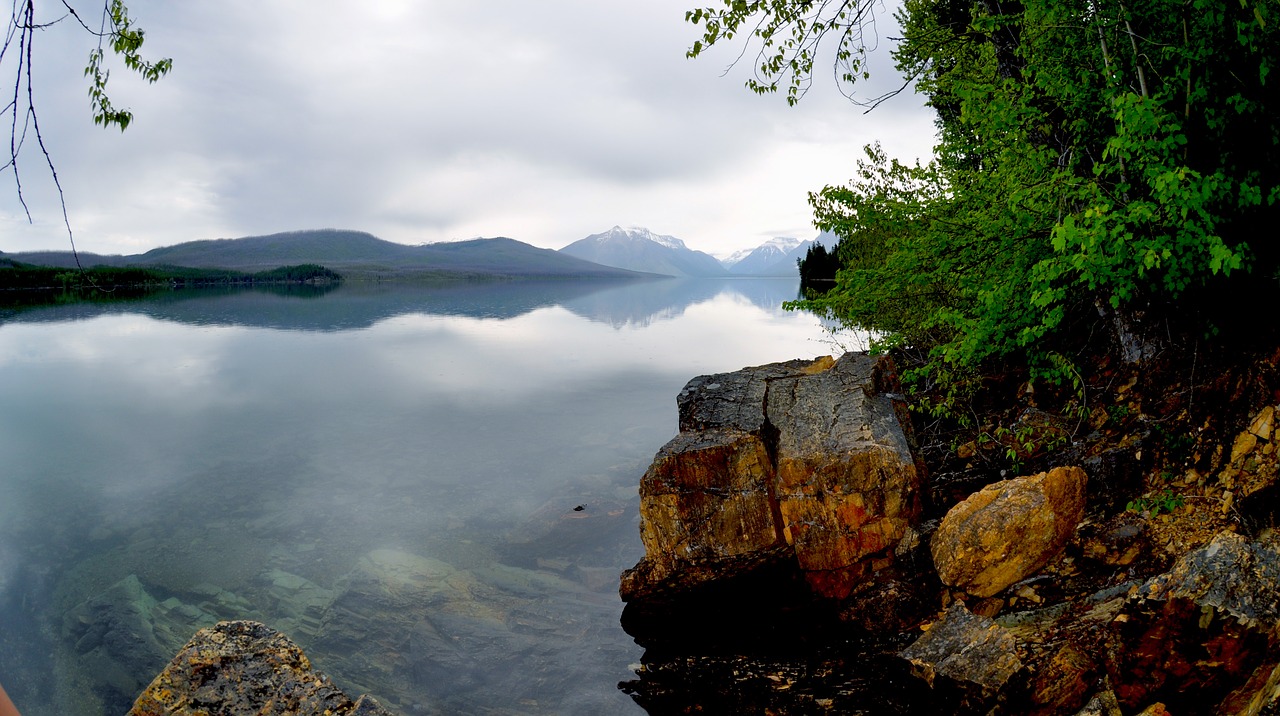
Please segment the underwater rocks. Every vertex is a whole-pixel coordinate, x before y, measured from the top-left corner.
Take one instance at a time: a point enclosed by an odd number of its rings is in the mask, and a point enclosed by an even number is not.
[[[681,433],[660,450],[641,482],[641,534],[646,556],[622,577],[620,592],[631,604],[674,598],[726,580],[749,580],[755,572],[789,572],[800,579],[814,597],[837,599],[848,597],[866,576],[893,564],[893,550],[919,517],[921,468],[913,453],[901,404],[891,393],[896,387],[891,360],[851,352],[838,360],[792,361],[692,379],[678,397]]]
[[[1079,467],[1066,467],[1033,476],[1001,481],[987,486],[952,508],[943,519],[931,542],[931,549],[938,574],[943,583],[978,597],[990,597],[1040,570],[1063,550],[1074,534],[1084,514],[1086,475]]]
[[[106,704],[127,704],[145,684],[150,675],[156,673],[197,628],[214,624],[218,618],[202,608],[171,599],[160,601],[147,592],[136,575],[130,575],[64,614],[62,633],[64,640],[71,644],[84,671],[93,675],[92,690]]]
[[[137,699],[127,716],[195,716],[212,713],[232,715],[279,716],[298,714],[327,714],[333,716],[391,716],[374,700],[366,695],[353,702],[324,675],[314,670],[303,651],[284,635],[260,623],[248,621],[232,621],[199,630]]]
[[[176,591],[128,577],[64,614],[64,657],[86,665],[73,687],[78,702],[61,713],[124,714],[141,691],[198,630],[223,621],[253,620],[285,633],[347,694],[374,693],[387,709],[400,713],[474,713],[494,708],[511,713],[610,713],[628,702],[621,692],[599,694],[597,685],[618,679],[635,656],[614,635],[619,602],[613,592],[597,592],[555,573],[487,562],[465,569],[435,558],[396,549],[376,549],[360,555],[343,575],[319,583],[297,573],[323,579],[305,568],[312,553],[278,554],[273,564],[232,592],[204,583]],[[260,644],[256,636],[246,647]]]

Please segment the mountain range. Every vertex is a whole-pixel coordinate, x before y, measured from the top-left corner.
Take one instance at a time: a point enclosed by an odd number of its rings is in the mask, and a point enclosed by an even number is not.
[[[754,248],[737,252],[726,258],[718,260],[706,253],[690,249],[681,240],[671,236],[656,234],[644,228],[624,228],[616,226],[608,231],[586,237],[563,248],[561,252],[601,264],[643,272],[697,278],[740,276],[769,277],[798,277],[797,261],[805,257],[810,247],[816,242],[828,247],[834,246],[837,237],[827,231],[810,241],[789,237],[776,237]]]
[[[80,265],[211,268],[255,272],[286,265],[321,264],[350,278],[477,277],[637,278],[656,275],[701,278],[744,276],[797,277],[796,263],[815,241],[832,247],[836,237],[825,233],[810,242],[790,237],[776,237],[753,249],[739,252],[721,261],[704,252],[693,250],[677,237],[652,233],[649,229],[616,227],[587,237],[554,252],[504,237],[412,246],[386,241],[364,232],[331,229],[299,231],[233,239],[195,240],[133,255],[79,254]],[[76,256],[66,251],[0,254],[0,259],[38,265],[75,268]]]
[[[509,277],[639,278],[643,275],[623,268],[605,266],[503,237],[413,246],[386,241],[364,232],[327,229],[283,233],[234,239],[198,240],[155,249],[139,255],[109,256],[80,253],[80,265],[215,268],[252,272],[284,265],[320,264],[353,278],[442,277],[492,276]],[[72,268],[77,264],[71,252],[30,252],[5,254],[6,258],[31,264]]]

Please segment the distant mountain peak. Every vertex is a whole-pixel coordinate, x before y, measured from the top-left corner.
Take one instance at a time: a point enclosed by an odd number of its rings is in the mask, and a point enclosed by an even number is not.
[[[798,276],[796,260],[803,257],[813,242],[787,236],[772,237],[753,249],[736,252],[721,262],[735,275],[770,276]]]
[[[589,236],[564,247],[561,252],[601,264],[638,271],[675,276],[700,277],[724,276],[728,272],[715,258],[705,253],[689,249],[683,241],[673,236],[657,234],[644,227],[624,227],[616,225],[607,231]]]
[[[775,247],[784,252],[790,251],[806,241],[795,237],[785,236],[778,236],[770,239],[761,246],[770,246]]]
[[[762,264],[768,262],[772,263],[808,242],[794,237],[784,236],[774,237],[751,249],[744,249],[733,253],[720,261],[729,269],[749,258],[753,263]]]
[[[587,238],[600,242],[608,240],[647,240],[669,248],[680,250],[688,250],[686,244],[681,240],[673,236],[657,234],[644,227],[634,226],[624,227],[616,225],[607,231],[599,234],[594,234]]]

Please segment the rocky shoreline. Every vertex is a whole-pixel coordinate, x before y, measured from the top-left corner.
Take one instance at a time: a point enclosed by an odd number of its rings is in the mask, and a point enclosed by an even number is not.
[[[678,397],[680,434],[660,450],[640,482],[640,529],[646,555],[620,578],[624,627],[646,651],[634,679],[619,686],[650,713],[1049,714],[1280,714],[1280,548],[1273,496],[1280,467],[1274,403],[1204,429],[1175,475],[1171,448],[1113,419],[1121,410],[1095,408],[1091,436],[1029,461],[1043,469],[1018,476],[966,474],[943,481],[929,474],[889,358],[847,353],[842,357],[774,364],[692,379]],[[388,714],[370,698],[352,700],[311,668],[304,654],[284,636],[254,622],[223,622],[199,632],[135,703],[134,713],[188,713],[173,705],[206,703],[212,683],[225,703],[261,702],[339,714]],[[289,593],[289,622],[311,643],[341,653],[368,641],[394,643],[408,627],[388,615],[430,604],[457,621],[501,623],[505,618],[441,600],[444,588],[483,589],[467,575],[421,557],[381,550],[366,556],[336,592],[312,589],[307,581],[280,571],[272,587]],[[119,605],[143,605],[156,642],[171,643],[183,628],[206,622],[229,595],[212,593],[197,611],[175,600],[152,600],[134,577],[68,614],[63,631],[87,651],[103,647],[113,621],[133,619]],[[385,623],[364,622],[342,602],[358,597],[376,600]],[[1029,408],[1021,419],[1053,431],[1054,415]],[[1116,392],[1116,403],[1142,413],[1131,383]],[[424,655],[450,651],[425,636],[410,644]],[[949,449],[961,461],[991,446],[974,442]],[[1245,389],[1280,400],[1270,378]],[[405,678],[430,677],[419,658]]]
[[[937,501],[888,359],[848,353],[837,360],[795,361],[693,379],[678,398],[681,433],[659,451],[641,484],[641,531],[647,555],[621,578],[625,627],[647,651],[637,679],[621,686],[652,713],[737,710],[782,713],[920,713],[939,707],[950,713],[1117,714],[1275,714],[1280,675],[1280,541],[1266,522],[1239,520],[1234,500],[1259,501],[1273,489],[1277,460],[1273,405],[1253,411],[1225,449],[1209,450],[1181,477],[1180,502],[1148,489],[1157,466],[1140,436],[1071,445],[1044,458],[1042,472],[981,484],[928,512],[920,501]],[[1164,455],[1159,479],[1169,481],[1169,458]],[[959,445],[957,454],[981,448]]]

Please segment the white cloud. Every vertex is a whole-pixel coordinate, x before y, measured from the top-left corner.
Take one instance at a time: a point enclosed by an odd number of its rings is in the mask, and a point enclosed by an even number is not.
[[[175,59],[173,75],[150,87],[118,69],[110,84],[114,100],[136,111],[136,123],[123,135],[91,125],[81,70],[91,42],[66,24],[42,34],[38,84],[43,129],[54,153],[81,249],[103,253],[129,253],[188,240],[327,226],[368,230],[389,240],[409,243],[502,235],[553,249],[617,223],[645,225],[709,252],[728,252],[782,233],[811,236],[806,192],[848,179],[862,144],[880,140],[891,153],[910,159],[927,154],[934,127],[916,97],[903,96],[868,115],[842,97],[824,72],[799,107],[789,109],[781,97],[756,97],[743,88],[744,66],[720,76],[737,51],[726,47],[693,62],[683,56],[698,30],[682,21],[693,0],[564,0],[469,3],[333,0],[229,0],[214,4],[132,0],[132,15],[148,31],[146,51]],[[23,225],[11,192],[0,189],[5,251],[65,248],[61,214],[35,153],[23,157],[35,226]],[[884,41],[873,69],[882,70],[869,94],[891,85]]]

